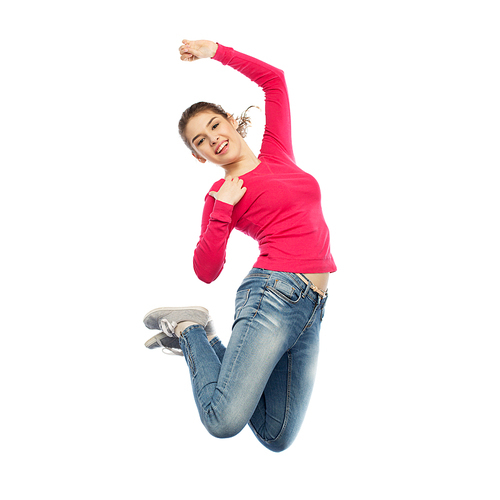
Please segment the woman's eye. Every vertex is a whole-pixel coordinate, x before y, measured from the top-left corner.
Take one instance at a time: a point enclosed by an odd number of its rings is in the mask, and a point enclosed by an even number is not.
[[[203,143],[204,139],[203,137],[202,139],[201,139],[197,142],[197,146],[199,146]],[[213,130],[218,127],[219,123],[217,123],[212,126],[212,130]]]

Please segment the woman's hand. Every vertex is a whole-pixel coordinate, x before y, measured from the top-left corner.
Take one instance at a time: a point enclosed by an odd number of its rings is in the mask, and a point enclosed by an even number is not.
[[[181,61],[193,61],[204,58],[210,58],[214,56],[217,50],[217,44],[211,41],[205,40],[200,40],[194,41],[184,40],[182,41],[183,45],[179,49],[181,56]]]
[[[242,187],[243,185],[243,181],[237,177],[227,177],[224,183],[221,187],[218,192],[212,191],[209,194],[215,198],[215,199],[232,205],[236,205],[241,199],[244,195],[247,189],[246,187]]]

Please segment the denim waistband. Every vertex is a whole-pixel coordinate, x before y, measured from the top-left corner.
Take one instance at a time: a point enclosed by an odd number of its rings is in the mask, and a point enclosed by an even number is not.
[[[320,302],[328,297],[328,293],[326,291],[324,297],[312,289],[313,283],[304,276],[305,280],[307,280],[307,284],[295,273],[269,270],[260,268],[252,268],[249,274],[264,274],[270,278],[273,276],[279,276],[280,278],[288,281],[295,286],[300,290],[303,296],[307,296],[309,298],[314,302]]]

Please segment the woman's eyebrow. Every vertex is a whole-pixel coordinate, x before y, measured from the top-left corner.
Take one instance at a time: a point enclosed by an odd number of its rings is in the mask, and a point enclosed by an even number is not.
[[[208,123],[206,127],[207,129],[210,126],[211,122],[217,118],[215,115]],[[202,134],[199,134],[192,139],[192,143],[196,142],[194,141]]]

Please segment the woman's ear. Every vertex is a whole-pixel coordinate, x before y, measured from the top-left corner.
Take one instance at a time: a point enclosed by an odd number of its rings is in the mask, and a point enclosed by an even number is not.
[[[228,120],[234,128],[236,131],[238,127],[238,123],[237,121],[234,117],[233,115],[229,115]]]
[[[197,156],[193,153],[192,152],[193,157],[199,161],[199,162],[204,163],[206,162],[206,159],[202,158],[201,158]]]

